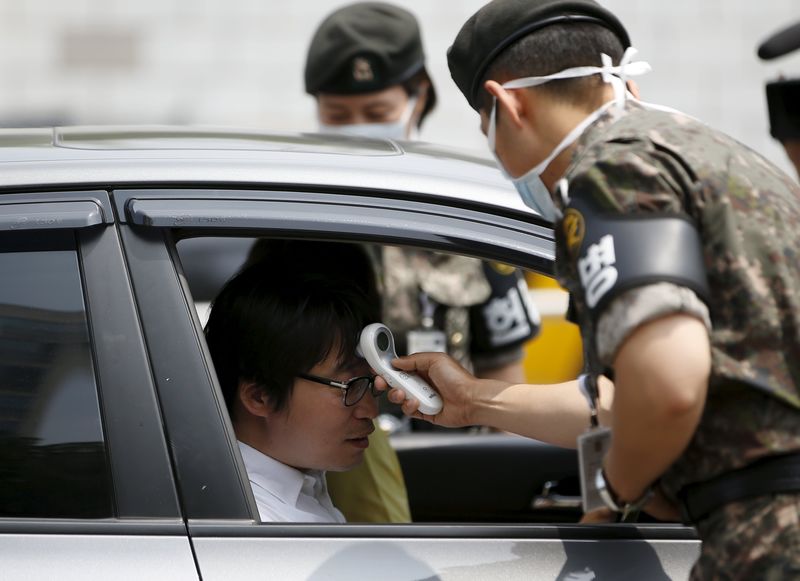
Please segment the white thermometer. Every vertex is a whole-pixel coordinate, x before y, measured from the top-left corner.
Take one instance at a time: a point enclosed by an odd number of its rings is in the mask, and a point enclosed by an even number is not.
[[[387,326],[381,323],[372,323],[363,329],[360,336],[359,347],[361,353],[375,372],[384,378],[391,387],[403,390],[406,395],[419,401],[419,411],[426,415],[436,415],[442,410],[443,402],[435,390],[417,374],[407,372],[394,368],[391,364],[392,359],[397,357],[393,335]]]

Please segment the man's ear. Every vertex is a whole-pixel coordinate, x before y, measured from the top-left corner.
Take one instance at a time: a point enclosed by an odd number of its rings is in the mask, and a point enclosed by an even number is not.
[[[640,90],[637,83],[631,79],[627,79],[627,90],[633,95],[635,99],[639,100],[641,99],[640,94]]]
[[[426,79],[422,79],[418,86],[416,95],[418,100],[417,109],[421,112],[424,108],[429,98],[431,83]]]
[[[418,126],[423,113],[427,105],[430,94],[431,83],[428,80],[424,79],[420,81],[416,95],[417,101],[411,115],[411,118],[414,126]]]
[[[252,415],[266,418],[272,413],[272,408],[264,391],[261,387],[254,382],[248,381],[240,381],[237,393],[238,398],[244,408]]]
[[[524,116],[527,109],[526,103],[522,96],[523,91],[509,90],[502,87],[498,82],[491,80],[486,80],[484,87],[487,92],[496,99],[498,107],[502,107],[505,112],[514,125],[520,128],[523,126],[522,117]]]

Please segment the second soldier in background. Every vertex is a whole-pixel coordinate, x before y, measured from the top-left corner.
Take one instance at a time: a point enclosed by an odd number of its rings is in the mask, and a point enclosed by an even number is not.
[[[399,351],[446,351],[481,377],[523,382],[522,344],[535,335],[539,322],[538,315],[530,303],[521,273],[515,269],[474,259],[405,248],[384,247],[379,258],[385,308],[384,319],[396,335]],[[346,135],[396,139],[413,139],[436,103],[435,89],[425,67],[425,58],[417,20],[408,11],[386,3],[364,2],[346,6],[330,14],[315,32],[308,52],[305,74],[306,91],[316,98],[320,132]]]
[[[400,353],[444,350],[481,377],[523,382],[523,344],[538,332],[539,316],[529,301],[523,275],[516,269],[471,258],[441,254],[409,248],[379,247],[371,248],[380,276],[384,308],[383,320],[394,332]],[[394,5],[377,2],[365,2],[348,5],[331,13],[316,30],[308,51],[305,73],[306,91],[316,99],[320,132],[351,136],[405,140],[416,138],[423,122],[436,105],[436,91],[425,67],[425,57],[418,23],[411,13]],[[381,481],[379,464],[394,466],[397,458],[385,458],[367,458],[363,466],[351,473],[334,474],[329,477],[332,495],[349,520],[383,520],[381,514],[364,514],[362,498],[371,492],[353,488],[358,485],[372,486]]]

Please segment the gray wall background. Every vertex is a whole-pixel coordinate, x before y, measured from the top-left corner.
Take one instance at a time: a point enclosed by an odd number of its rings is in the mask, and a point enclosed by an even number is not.
[[[327,0],[0,0],[0,126],[127,123],[246,126],[278,131],[313,130],[316,125],[313,102],[303,91],[302,72],[306,47],[316,25],[329,11],[347,2]],[[693,115],[743,141],[786,169],[790,167],[778,144],[769,137],[763,84],[781,74],[800,77],[800,52],[771,63],[760,62],[754,53],[757,44],[777,29],[800,20],[798,0],[604,0],[604,4],[618,14],[627,27],[641,58],[650,62],[654,71],[639,81],[645,100],[669,105]],[[426,140],[486,151],[485,141],[478,131],[478,120],[450,80],[444,54],[462,23],[485,2],[481,0],[395,0],[416,14],[422,24],[431,73],[440,96],[440,105],[422,135]]]

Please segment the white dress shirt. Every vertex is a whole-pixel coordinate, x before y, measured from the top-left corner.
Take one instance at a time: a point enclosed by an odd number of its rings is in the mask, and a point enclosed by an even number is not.
[[[334,507],[328,493],[324,472],[316,470],[301,471],[282,463],[239,441],[238,443],[262,522],[346,523],[342,513]]]

